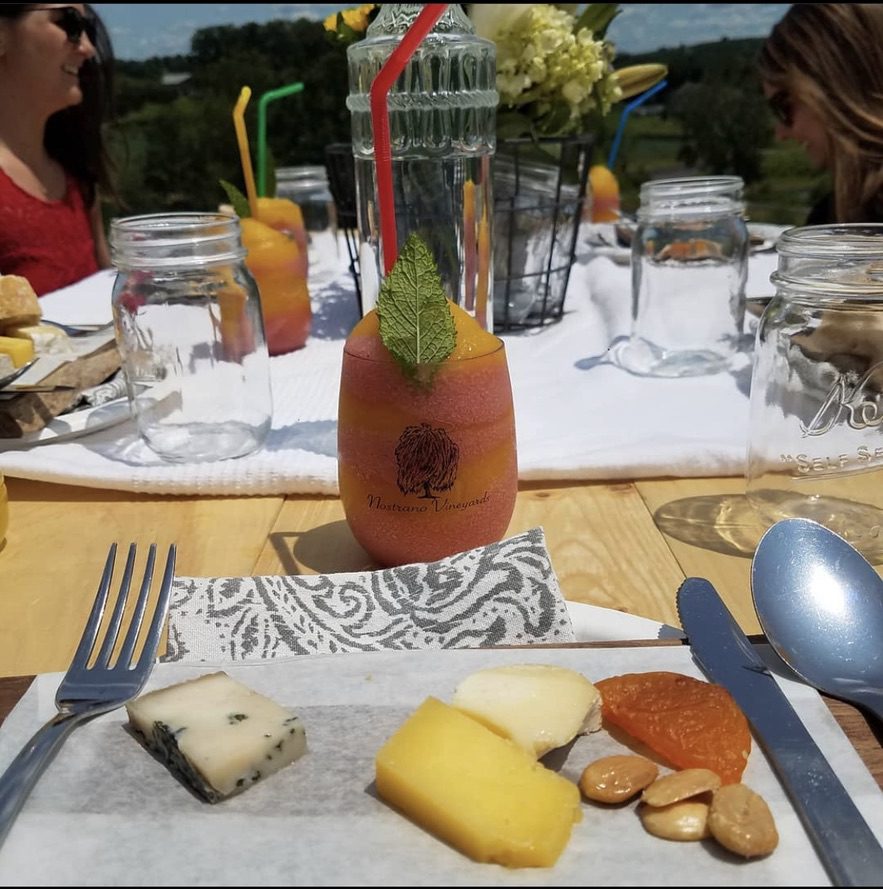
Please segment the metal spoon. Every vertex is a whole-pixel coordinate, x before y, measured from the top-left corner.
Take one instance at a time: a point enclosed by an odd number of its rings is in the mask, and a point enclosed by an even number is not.
[[[799,517],[776,522],[763,536],[752,560],[751,585],[754,606],[760,623],[773,649],[794,672],[822,692],[858,705],[883,720],[883,579],[858,551],[844,539],[817,522]]]

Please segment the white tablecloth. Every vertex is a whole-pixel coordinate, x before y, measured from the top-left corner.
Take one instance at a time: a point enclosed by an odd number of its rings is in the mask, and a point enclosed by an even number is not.
[[[630,269],[583,247],[573,268],[563,320],[540,329],[505,334],[516,411],[519,475],[523,480],[636,478],[662,476],[739,475],[744,469],[747,430],[750,353],[734,372],[682,379],[643,379],[604,362],[603,356],[611,340],[629,333]],[[131,419],[89,434],[21,448],[11,439],[0,440],[0,469],[9,476],[147,493],[242,495],[293,493],[337,494],[336,417],[342,344],[358,315],[352,280],[342,261],[336,273],[329,274],[326,262],[321,281],[313,282],[314,329],[305,349],[271,359],[274,406],[274,425],[264,448],[248,457],[214,463],[179,465],[164,463],[141,442]],[[60,321],[109,320],[112,272],[101,272],[81,283],[41,298],[44,315]],[[751,257],[747,292],[751,296],[773,293],[768,279],[776,264],[775,253]]]

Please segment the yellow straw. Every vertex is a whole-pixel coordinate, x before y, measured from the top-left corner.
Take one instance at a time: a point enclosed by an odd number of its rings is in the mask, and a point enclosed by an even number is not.
[[[253,171],[244,118],[244,113],[251,96],[251,88],[245,85],[241,91],[233,112],[233,120],[238,142],[248,201],[252,217],[256,219],[258,215],[257,196]]]

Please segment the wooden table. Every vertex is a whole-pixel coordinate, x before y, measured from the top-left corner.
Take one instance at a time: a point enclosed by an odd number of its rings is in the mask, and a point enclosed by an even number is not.
[[[142,553],[150,542],[178,545],[177,574],[196,576],[330,573],[375,567],[348,530],[338,498],[309,496],[229,498],[164,497],[7,479],[10,503],[10,529],[0,551],[0,677],[19,677],[0,681],[0,720],[28,686],[32,674],[66,670],[92,604],[109,544],[137,542]],[[749,579],[751,556],[762,531],[746,502],[742,477],[605,482],[522,484],[508,534],[543,526],[553,565],[566,598],[618,610],[678,626],[675,592],[686,576],[704,576],[713,583],[747,634],[760,632],[751,601]],[[829,700],[829,704],[879,781],[883,782],[883,750],[862,715],[852,707]]]
[[[110,543],[135,541],[143,551],[154,540],[162,552],[171,542],[178,545],[177,574],[192,576],[329,573],[374,567],[349,532],[338,498],[309,496],[226,498],[152,496],[7,478],[10,503],[10,527],[0,558],[0,677],[66,669],[88,614]],[[568,599],[615,609],[678,626],[674,594],[685,576],[702,575],[713,582],[747,633],[760,632],[749,594],[750,556],[762,531],[744,501],[742,478],[611,482],[522,484],[508,534],[514,534],[542,525],[561,586]]]

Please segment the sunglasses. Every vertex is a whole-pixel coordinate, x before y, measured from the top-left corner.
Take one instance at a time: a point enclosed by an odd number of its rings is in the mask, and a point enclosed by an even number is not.
[[[78,44],[84,32],[94,46],[96,38],[96,28],[94,19],[80,13],[76,8],[69,6],[62,7],[33,7],[27,12],[40,11],[46,11],[57,14],[59,18],[51,18],[52,23],[61,29],[71,43]]]
[[[788,93],[783,90],[779,90],[768,98],[768,104],[774,115],[784,126],[789,128],[793,126],[794,118],[793,119],[794,111],[792,101]]]

